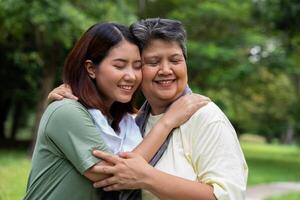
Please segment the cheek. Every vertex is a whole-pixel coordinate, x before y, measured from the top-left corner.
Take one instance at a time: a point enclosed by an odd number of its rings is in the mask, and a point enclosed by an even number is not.
[[[142,78],[142,71],[140,71],[136,73],[136,77],[138,84],[141,84],[143,76]]]
[[[151,68],[146,67],[148,68],[147,69],[143,69],[142,72],[143,81],[151,81],[155,78],[156,72],[156,70]]]
[[[97,72],[97,76],[96,78],[98,87],[109,86],[111,86],[118,78],[119,77],[118,72],[111,70],[106,69],[108,68],[104,68],[102,69]]]
[[[177,70],[177,75],[181,77],[182,80],[187,81],[187,67],[185,66],[180,66]]]

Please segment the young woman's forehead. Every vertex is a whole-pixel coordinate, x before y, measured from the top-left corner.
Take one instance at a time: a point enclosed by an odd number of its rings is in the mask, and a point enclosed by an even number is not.
[[[110,49],[109,53],[108,53],[107,57],[114,59],[121,59],[124,57],[131,57],[129,58],[135,57],[136,59],[140,59],[140,55],[139,51],[138,46],[129,42],[125,40],[124,40],[114,47]]]

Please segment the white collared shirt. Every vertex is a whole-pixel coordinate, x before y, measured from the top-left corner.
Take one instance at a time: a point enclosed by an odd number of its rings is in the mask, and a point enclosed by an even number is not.
[[[120,152],[132,151],[142,140],[143,139],[141,135],[140,131],[133,118],[130,114],[125,114],[119,124],[120,130],[118,134],[114,131],[108,122],[107,118],[102,114],[100,110],[96,109],[88,109],[89,113],[91,114],[96,126],[99,129],[101,136],[105,142],[114,154],[118,154]]]

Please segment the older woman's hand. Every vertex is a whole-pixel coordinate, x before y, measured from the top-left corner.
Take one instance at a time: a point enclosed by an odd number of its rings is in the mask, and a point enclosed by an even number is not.
[[[201,108],[205,106],[212,101],[207,97],[202,95],[193,93],[193,94],[183,96],[178,99],[174,102],[172,104],[164,115],[161,120],[163,120],[165,124],[170,125],[168,126],[174,128],[178,127],[190,119],[191,116]]]
[[[94,166],[93,171],[104,174],[112,174],[112,176],[106,179],[94,183],[94,187],[98,188],[103,187],[103,190],[108,191],[113,191],[117,190],[130,189],[145,188],[150,174],[149,172],[155,168],[150,165],[139,155],[135,153],[129,152],[123,152],[119,154],[119,156],[107,154],[107,153],[97,150],[93,151],[93,155],[106,161],[110,163],[114,164],[114,166]]]
[[[57,100],[62,100],[64,98],[72,99],[77,100],[79,99],[77,97],[73,95],[72,91],[69,85],[65,84],[61,84],[60,86],[53,89],[49,94],[47,98],[49,102]]]

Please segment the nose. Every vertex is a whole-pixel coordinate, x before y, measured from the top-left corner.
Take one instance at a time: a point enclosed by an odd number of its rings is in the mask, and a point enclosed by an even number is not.
[[[164,61],[162,62],[161,63],[160,68],[158,72],[159,75],[169,75],[173,73],[170,63],[168,61]]]
[[[125,75],[124,76],[124,80],[128,81],[129,82],[134,82],[136,79],[136,74],[133,68],[128,68],[126,71]]]

